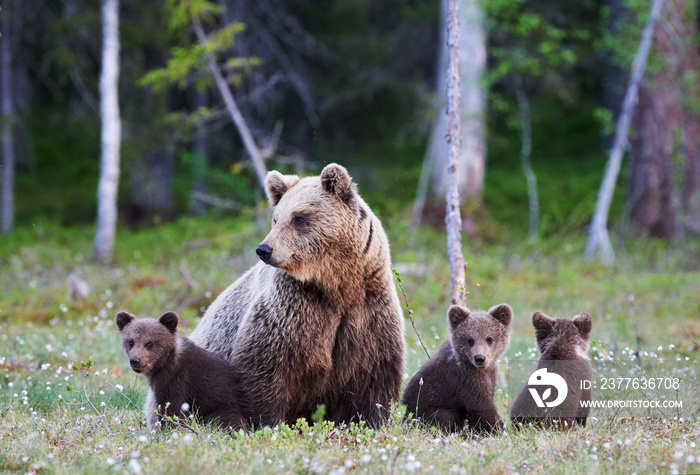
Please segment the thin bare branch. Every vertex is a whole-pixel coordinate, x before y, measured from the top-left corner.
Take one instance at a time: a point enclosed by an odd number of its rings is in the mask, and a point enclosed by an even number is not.
[[[245,148],[253,163],[258,179],[260,186],[264,188],[264,184],[267,173],[263,158],[246,122],[242,115],[230,90],[212,53],[206,51],[206,58],[210,72],[214,77],[217,86],[244,144]],[[203,28],[198,18],[194,16],[193,21],[194,30],[201,45],[206,46],[208,41]]]

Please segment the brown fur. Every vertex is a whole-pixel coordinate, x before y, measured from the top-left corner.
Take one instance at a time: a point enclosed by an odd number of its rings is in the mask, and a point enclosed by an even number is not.
[[[402,403],[407,405],[407,410],[426,423],[451,432],[461,431],[466,423],[470,429],[481,432],[488,432],[502,428],[503,424],[494,402],[497,372],[497,361],[506,350],[510,339],[510,323],[512,319],[512,310],[506,303],[491,308],[488,312],[480,311],[473,312],[465,307],[453,305],[447,314],[451,330],[450,338],[433,358],[428,361],[410,381],[403,395]]]
[[[526,385],[516,398],[510,411],[511,419],[516,428],[523,424],[533,424],[539,426],[555,426],[567,429],[577,424],[585,427],[589,409],[581,407],[580,401],[591,401],[591,389],[581,389],[581,380],[592,381],[592,367],[587,355],[592,327],[591,315],[582,312],[572,319],[558,318],[554,319],[538,311],[533,314],[532,322],[536,332],[537,345],[541,355],[536,369],[547,368],[563,377],[568,387],[567,397],[559,406],[552,408],[537,406]]]
[[[403,318],[391,272],[389,244],[380,222],[359,195],[347,171],[338,164],[325,166],[320,176],[301,178],[270,172],[266,180],[266,193],[274,210],[271,230],[261,245],[269,246],[271,253],[268,263],[258,263],[220,295],[207,311],[191,337],[197,344],[221,355],[240,370],[249,402],[246,416],[256,424],[272,424],[282,421],[293,422],[300,417],[309,418],[319,404],[325,404],[327,419],[347,423],[364,418],[375,424],[379,422],[382,411],[399,398],[404,356],[404,337]]]
[[[176,334],[178,318],[174,312],[167,312],[159,318],[137,318],[125,312],[119,312],[116,317],[122,345],[134,371],[145,375],[151,388],[145,408],[145,413],[149,426],[172,417],[184,415],[181,408],[184,403],[189,404],[189,411],[198,415],[206,423],[213,422],[222,427],[237,429],[246,425],[233,388],[237,386],[237,375],[233,368],[219,356],[197,346],[191,341]]]

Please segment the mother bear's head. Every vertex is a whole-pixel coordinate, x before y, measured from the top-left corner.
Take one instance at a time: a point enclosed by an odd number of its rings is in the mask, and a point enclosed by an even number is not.
[[[270,265],[284,270],[296,279],[304,281],[321,279],[327,281],[330,273],[342,272],[366,257],[372,243],[372,215],[366,204],[358,194],[356,186],[345,168],[337,164],[329,164],[322,171],[321,175],[301,179],[295,175],[283,175],[276,171],[269,172],[264,183],[270,205],[274,208],[271,231],[257,247],[256,252],[262,261]]]

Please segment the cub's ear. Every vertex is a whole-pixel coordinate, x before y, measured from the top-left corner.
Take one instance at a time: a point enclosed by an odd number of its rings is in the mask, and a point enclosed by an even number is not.
[[[465,307],[456,305],[452,305],[448,310],[447,315],[450,326],[453,329],[466,320],[471,314],[470,310]]]
[[[511,322],[513,314],[512,308],[507,304],[504,303],[493,307],[489,309],[489,314],[505,326],[509,326]]]
[[[276,206],[282,197],[288,190],[299,182],[299,177],[296,175],[283,175],[277,171],[269,171],[265,180],[265,190],[270,206]]]
[[[135,319],[136,318],[132,315],[126,312],[122,311],[117,314],[115,320],[119,330],[122,331],[125,326],[129,323]]]
[[[173,312],[166,312],[159,318],[159,322],[167,328],[171,333],[175,333],[177,328],[178,322],[178,315]]]
[[[586,312],[582,312],[576,316],[573,320],[574,325],[577,327],[581,335],[584,339],[588,339],[590,337],[590,333],[592,329],[592,319],[590,315]]]
[[[552,327],[554,323],[554,319],[551,318],[540,311],[536,311],[532,317],[532,324],[536,331],[536,339],[538,342],[544,339],[548,336],[551,331]]]
[[[321,175],[322,189],[326,192],[338,198],[344,203],[348,205],[352,204],[355,192],[355,187],[350,176],[345,168],[337,164],[333,163],[323,168]]]

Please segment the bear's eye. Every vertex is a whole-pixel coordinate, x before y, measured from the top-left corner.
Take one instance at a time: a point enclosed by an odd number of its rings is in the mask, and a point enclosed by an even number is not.
[[[129,348],[132,348],[134,345],[134,340],[132,339],[130,340],[129,340],[128,344]]]
[[[474,344],[474,339],[470,338],[469,337],[468,341],[467,341],[470,346],[473,346]]]
[[[292,218],[292,222],[293,224],[298,226],[304,224],[305,222],[305,218],[302,216],[296,216]]]
[[[146,347],[148,350],[152,350],[154,345],[153,344],[152,342],[148,342],[146,345]]]
[[[493,338],[490,337],[486,339],[487,342],[490,346],[493,342]]]

